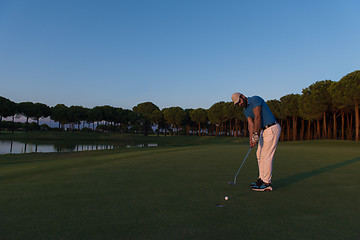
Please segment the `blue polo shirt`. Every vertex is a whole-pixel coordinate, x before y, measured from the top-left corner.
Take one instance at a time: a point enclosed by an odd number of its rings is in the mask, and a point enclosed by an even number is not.
[[[247,118],[250,117],[254,119],[255,119],[253,109],[259,106],[261,106],[261,128],[265,128],[263,127],[267,125],[276,122],[276,120],[271,111],[266,103],[261,97],[257,96],[252,96],[254,97],[248,97],[248,105],[245,109],[244,107],[244,113]]]

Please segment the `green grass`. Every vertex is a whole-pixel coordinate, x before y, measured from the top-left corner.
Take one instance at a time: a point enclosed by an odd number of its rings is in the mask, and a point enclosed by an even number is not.
[[[275,156],[273,179],[275,191],[264,193],[252,192],[247,185],[257,178],[257,167],[254,149],[237,178],[237,185],[231,186],[227,184],[234,176],[248,149],[247,140],[235,140],[228,138],[187,138],[176,137],[171,139],[173,146],[143,149],[122,149],[92,152],[10,155],[0,156],[0,239],[187,239],[257,239],[360,239],[360,230],[358,226],[360,219],[359,177],[360,165],[360,144],[353,142],[329,141],[316,141],[289,143],[280,143]],[[217,208],[215,203],[225,203],[225,208]],[[229,201],[223,200],[226,195],[230,197]]]

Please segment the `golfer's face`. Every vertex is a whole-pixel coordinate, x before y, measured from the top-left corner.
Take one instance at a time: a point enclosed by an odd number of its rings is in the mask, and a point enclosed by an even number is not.
[[[241,107],[245,107],[245,100],[243,96],[240,96],[240,101],[239,99],[238,105]]]

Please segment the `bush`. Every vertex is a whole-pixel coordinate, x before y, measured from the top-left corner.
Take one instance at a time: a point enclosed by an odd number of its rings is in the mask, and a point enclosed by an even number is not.
[[[85,127],[81,129],[80,132],[93,132],[93,130],[87,127]]]
[[[41,128],[37,123],[33,122],[28,124],[27,125],[27,129],[31,131],[36,131],[41,129]],[[25,124],[26,126],[26,123]]]
[[[40,130],[44,131],[48,131],[52,129],[52,128],[47,125],[47,124],[43,124],[40,126]]]

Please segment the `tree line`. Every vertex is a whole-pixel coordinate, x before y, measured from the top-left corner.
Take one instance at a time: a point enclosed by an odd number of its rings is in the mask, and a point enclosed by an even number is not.
[[[161,110],[152,102],[141,103],[129,110],[110,106],[97,106],[91,109],[80,106],[68,106],[61,104],[51,107],[41,103],[24,102],[16,103],[4,97],[0,97],[0,111],[1,123],[3,118],[12,117],[12,124],[16,115],[26,116],[25,126],[28,126],[29,119],[34,119],[39,125],[39,119],[49,117],[59,124],[58,130],[68,129],[73,130],[87,129],[93,131],[140,133],[147,135],[153,132],[153,126],[156,126],[156,134],[218,136],[248,136],[247,122],[242,110],[231,102],[219,102],[214,104],[208,109],[199,108],[195,109],[183,109],[179,107],[165,108]],[[302,94],[289,94],[282,97],[278,100],[269,100],[267,103],[282,128],[281,141],[290,141],[320,139],[330,139],[353,140],[359,141],[359,112],[360,90],[360,70],[348,74],[337,81],[325,80],[316,82],[302,90]]]

